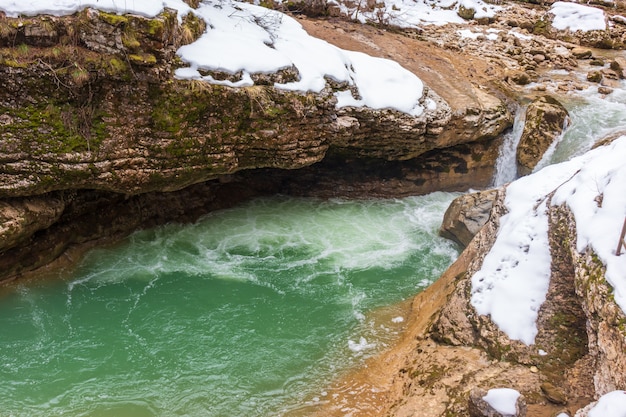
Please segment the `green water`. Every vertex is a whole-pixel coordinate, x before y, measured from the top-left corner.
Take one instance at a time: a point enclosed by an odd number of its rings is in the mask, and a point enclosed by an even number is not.
[[[427,196],[402,199],[347,202],[282,198],[260,199],[234,209],[214,213],[191,225],[171,225],[137,233],[115,247],[91,251],[75,270],[60,277],[15,286],[0,296],[0,416],[275,416],[297,407],[307,398],[327,395],[323,390],[330,380],[379,350],[394,337],[400,318],[374,327],[367,313],[411,296],[432,282],[458,255],[453,245],[435,236],[444,211],[454,194],[437,193]]]
[[[626,117],[626,83],[622,82],[623,88],[619,88],[607,96],[600,95],[592,88],[574,95],[559,98],[567,109],[570,115],[570,124],[559,139],[547,151],[535,170],[536,171],[546,166],[568,160],[575,156],[581,155],[590,150],[597,141],[610,135],[618,133],[623,134],[626,128],[624,124]]]

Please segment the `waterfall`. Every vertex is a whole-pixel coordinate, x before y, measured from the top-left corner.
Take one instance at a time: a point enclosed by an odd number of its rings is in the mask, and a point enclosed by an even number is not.
[[[504,139],[499,151],[499,155],[496,163],[494,175],[492,182],[492,186],[497,187],[501,186],[516,179],[517,177],[516,150],[523,131],[525,120],[525,107],[523,108],[518,108],[516,113],[513,129],[504,135]]]

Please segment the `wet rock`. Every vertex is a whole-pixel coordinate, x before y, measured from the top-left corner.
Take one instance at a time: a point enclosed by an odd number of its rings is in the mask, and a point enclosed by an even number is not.
[[[476,12],[475,9],[466,7],[464,5],[460,5],[458,9],[457,14],[462,18],[466,20],[472,20],[474,17]]]
[[[598,92],[601,94],[607,95],[612,93],[614,91],[612,88],[604,86],[600,86],[599,88],[598,86]]]
[[[473,238],[480,230],[488,220],[498,191],[497,189],[492,189],[463,195],[453,200],[444,215],[444,218],[439,232],[440,236],[454,241],[465,248]]]
[[[40,230],[47,228],[59,219],[65,208],[65,203],[59,198],[50,198],[32,197],[30,198],[16,199],[8,201],[0,201],[0,252],[17,244],[27,239],[34,233]]]
[[[580,47],[576,47],[571,50],[571,53],[575,58],[580,59],[591,59],[593,56],[593,52],[589,49]]]
[[[592,71],[588,73],[586,77],[587,79],[587,81],[598,83],[602,81],[603,77],[602,72],[598,71]]]
[[[622,57],[618,57],[616,58],[610,62],[610,69],[614,71],[618,74],[619,78],[623,79],[626,78],[626,59]]]
[[[560,102],[549,96],[544,96],[537,99],[530,104],[526,111],[526,121],[517,151],[516,157],[518,165],[518,171],[520,175],[526,175],[530,173],[541,159],[545,152],[556,138],[562,133],[569,115],[567,111]]]
[[[554,404],[561,405],[567,405],[567,399],[563,391],[558,388],[551,383],[547,382],[543,382],[540,387],[542,392],[548,401]]]

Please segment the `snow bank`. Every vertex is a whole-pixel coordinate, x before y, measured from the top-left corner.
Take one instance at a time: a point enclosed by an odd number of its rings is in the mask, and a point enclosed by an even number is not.
[[[576,31],[607,30],[606,19],[603,10],[596,8],[579,4],[566,2],[555,2],[550,9],[550,13],[554,15],[552,26],[557,29],[562,30],[568,29],[572,31]]]
[[[608,393],[601,397],[598,402],[588,413],[588,417],[626,417],[626,391],[615,391]]]
[[[614,289],[614,299],[624,312],[626,312],[626,253],[618,257],[615,253],[626,214],[626,135],[605,148],[601,148],[589,153],[599,153],[599,157],[588,158],[573,178],[559,188],[553,198],[553,204],[567,204],[573,212],[577,227],[577,249],[580,253],[588,246],[592,248],[606,266],[606,279]],[[601,198],[601,204],[597,201]]]
[[[450,23],[468,23],[457,14],[460,4],[466,8],[475,10],[474,18],[493,17],[501,7],[488,4],[480,0],[392,0],[385,0],[377,3],[377,7],[372,11],[363,11],[360,4],[350,8],[342,1],[333,1],[332,3],[337,5],[344,14],[363,23],[371,22],[395,25],[400,27],[413,28],[426,24],[443,25]]]
[[[354,87],[359,93],[354,97],[349,87],[337,93],[338,107],[353,106],[365,106],[375,109],[391,108],[415,116],[421,115],[425,109],[420,102],[423,95],[423,83],[418,77],[392,61],[340,49],[326,42],[308,35],[296,20],[281,13],[250,4],[224,0],[204,1],[198,9],[191,9],[181,0],[4,0],[0,0],[0,9],[6,12],[8,16],[45,14],[64,15],[89,7],[116,13],[132,13],[150,17],[157,16],[166,6],[178,10],[179,16],[192,12],[205,20],[207,24],[207,31],[195,42],[180,48],[177,55],[190,66],[176,70],[176,77],[180,79],[193,79],[237,87],[253,85],[252,73],[274,73],[283,69],[295,67],[300,76],[298,81],[274,85],[278,88],[295,91],[320,93],[327,85],[326,78]],[[200,70],[225,72],[240,77],[236,81],[214,79],[211,75],[201,75]],[[428,108],[433,108],[435,102],[427,102]]]
[[[507,189],[505,203],[508,213],[500,218],[500,226],[494,246],[485,258],[481,270],[477,271],[472,278],[471,303],[480,315],[490,315],[494,323],[513,340],[519,340],[528,345],[533,343],[537,333],[536,320],[539,309],[545,299],[548,288],[551,261],[548,242],[548,226],[546,196],[557,189],[552,204],[566,203],[571,209],[576,219],[578,237],[577,248],[580,252],[588,246],[592,247],[607,267],[606,279],[613,286],[616,303],[626,312],[626,254],[619,257],[615,255],[619,234],[626,215],[626,168],[626,135],[607,146],[600,147],[570,161],[547,167],[536,173],[513,182]],[[602,206],[598,206],[596,198],[602,194]]]
[[[9,17],[17,17],[21,15],[33,16],[42,14],[57,15],[69,15],[86,8],[92,8],[114,13],[129,13],[136,14],[147,17],[154,17],[161,13],[165,7],[176,9],[181,13],[186,14],[191,8],[181,0],[67,0],[0,0],[0,10],[4,11]]]
[[[498,412],[503,415],[516,415],[516,405],[517,401],[520,396],[519,392],[513,389],[507,388],[500,388],[496,389],[490,389],[486,396],[482,397],[482,399]]]
[[[295,91],[321,92],[326,86],[326,78],[355,87],[361,97],[354,97],[349,89],[337,93],[338,107],[353,106],[365,106],[376,109],[391,108],[416,116],[420,115],[424,109],[420,103],[423,93],[423,84],[420,79],[393,61],[369,56],[361,53],[342,50],[326,42],[308,35],[297,21],[281,13],[246,3],[206,2],[196,11],[210,26],[206,33],[194,43],[181,47],[177,54],[190,66],[176,71],[177,78],[197,79],[234,86],[253,85],[251,73],[272,73],[292,66],[298,69],[300,76],[298,81],[274,85],[278,88]],[[209,75],[202,76],[199,70],[221,71],[233,74],[242,73],[238,81],[218,81]]]

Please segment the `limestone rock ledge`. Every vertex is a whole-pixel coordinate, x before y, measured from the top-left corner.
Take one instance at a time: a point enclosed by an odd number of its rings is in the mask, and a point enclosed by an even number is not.
[[[512,124],[512,117],[503,101],[485,92],[474,102],[449,105],[435,90],[426,88],[424,99],[431,99],[438,106],[416,118],[390,109],[336,108],[335,87],[331,81],[321,94],[291,92],[275,89],[271,75],[254,76],[257,85],[241,89],[173,78],[174,70],[182,64],[176,56],[177,48],[196,39],[204,29],[202,22],[189,14],[180,24],[174,11],[167,9],[154,19],[130,15],[117,15],[87,9],[67,17],[0,18],[0,79],[4,80],[0,95],[0,189],[5,225],[0,231],[0,262],[5,265],[0,280],[45,263],[46,254],[56,254],[70,243],[95,238],[108,227],[93,216],[93,227],[53,239],[51,234],[57,221],[65,224],[85,209],[84,200],[103,218],[126,218],[127,200],[140,201],[146,222],[122,221],[129,229],[154,222],[147,219],[175,220],[180,214],[174,192],[182,192],[191,185],[208,183],[204,189],[211,194],[199,198],[189,217],[200,215],[200,201],[239,201],[241,196],[280,192],[315,195],[382,196],[425,193],[436,190],[460,190],[472,186],[486,186],[491,178],[500,133]],[[33,198],[50,209],[35,211],[29,209]],[[150,205],[149,201],[173,205],[169,217],[163,208]],[[44,234],[50,240],[47,246],[38,241]],[[34,246],[44,254],[33,257]],[[16,258],[18,253],[28,253],[27,259]],[[168,193],[159,199],[154,193]]]

